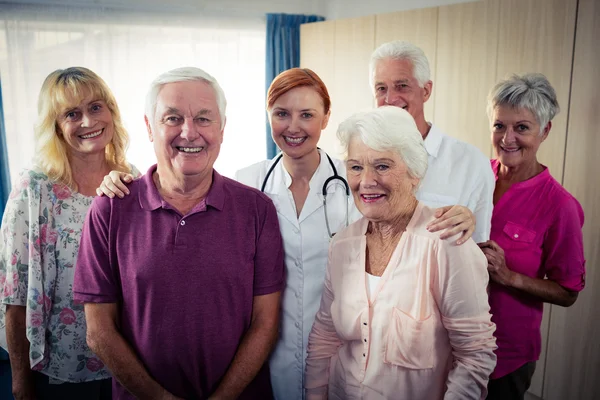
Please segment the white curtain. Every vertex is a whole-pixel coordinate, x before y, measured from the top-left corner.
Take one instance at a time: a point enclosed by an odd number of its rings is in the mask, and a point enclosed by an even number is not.
[[[266,158],[264,97],[265,79],[265,21],[258,17],[233,18],[184,15],[169,11],[165,2],[165,10],[140,11],[63,7],[0,5],[0,68],[10,170],[13,184],[19,172],[30,164],[33,153],[33,127],[37,114],[37,97],[44,78],[52,71],[72,66],[84,66],[98,73],[107,83],[115,95],[130,137],[128,159],[144,173],[155,161],[154,149],[148,139],[143,119],[144,101],[148,85],[158,74],[179,66],[197,66],[214,75],[225,91],[228,103],[224,143],[215,167],[223,175],[232,176],[236,170]]]

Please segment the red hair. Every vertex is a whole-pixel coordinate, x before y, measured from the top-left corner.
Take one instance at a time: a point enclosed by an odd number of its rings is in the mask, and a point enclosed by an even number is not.
[[[326,86],[317,74],[313,71],[307,68],[293,68],[280,73],[272,82],[267,93],[267,109],[272,108],[276,100],[281,96],[294,88],[306,86],[314,88],[322,99],[324,106],[324,111],[326,115],[329,112],[331,104],[330,97]]]

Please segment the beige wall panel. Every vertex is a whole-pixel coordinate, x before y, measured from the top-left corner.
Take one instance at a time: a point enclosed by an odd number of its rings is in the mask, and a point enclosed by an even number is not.
[[[422,48],[426,55],[430,64],[431,72],[431,78],[434,84],[432,95],[425,105],[425,116],[427,120],[431,121],[434,114],[434,107],[437,89],[436,88],[436,57],[437,41],[438,7],[377,15],[375,18],[375,47],[387,42],[395,40],[405,40],[413,43]]]
[[[332,111],[328,127],[323,133],[319,143],[321,147],[336,157],[341,156],[341,150],[336,137],[336,131],[340,122],[355,112],[374,107],[374,102],[368,81],[368,63],[370,55],[374,48],[375,16],[342,20],[336,20],[333,58],[334,62],[334,77],[329,87],[331,91]]]
[[[490,127],[486,112],[486,103],[487,93],[496,81],[497,48],[499,27],[497,17],[500,3],[494,2],[480,1],[476,2],[440,7],[438,27],[436,78],[434,83],[435,101],[433,121],[446,133],[476,146],[487,156],[491,156]]]
[[[319,75],[319,76],[328,87],[332,85],[334,74],[334,59],[333,59],[335,35],[335,21],[320,22],[305,24],[301,25],[300,42],[300,64],[302,68],[309,68]]]
[[[500,9],[499,18],[500,27],[499,32],[497,78],[499,80],[511,73],[538,72],[545,74],[556,90],[559,103],[563,108],[562,112],[554,119],[551,133],[538,152],[539,160],[549,167],[552,174],[557,180],[561,181],[563,170],[568,101],[571,73],[576,14],[577,0],[489,0],[499,4]]]
[[[545,400],[579,399],[584,400],[598,399],[600,395],[600,323],[598,307],[600,300],[600,195],[597,160],[600,153],[600,137],[598,130],[600,123],[600,82],[598,40],[600,36],[600,3],[596,0],[580,0],[578,14],[567,140],[564,187],[580,201],[585,213],[584,242],[587,265],[586,287],[573,307],[566,309],[553,306],[544,391]]]

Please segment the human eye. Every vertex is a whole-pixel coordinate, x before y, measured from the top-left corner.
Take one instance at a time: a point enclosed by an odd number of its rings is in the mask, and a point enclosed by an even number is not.
[[[208,118],[204,117],[199,117],[194,120],[201,126],[209,126],[212,122],[212,120]]]
[[[519,124],[517,127],[517,132],[523,133],[529,130],[529,127],[527,125],[523,124]]]
[[[168,125],[173,126],[178,125],[182,120],[183,119],[179,116],[175,115],[168,115],[163,118],[163,123]]]
[[[275,112],[275,116],[279,118],[284,118],[288,116],[288,113],[285,111],[280,110]]]
[[[103,108],[102,104],[98,103],[95,103],[91,105],[90,108],[92,112],[98,112],[102,110]]]
[[[375,91],[378,93],[380,92],[384,92],[386,88],[384,86],[380,85],[375,87]]]
[[[305,112],[301,114],[301,117],[305,119],[309,119],[313,117],[313,114],[312,114],[308,112]]]
[[[68,121],[74,121],[80,118],[80,112],[76,110],[71,110],[65,113],[65,119]]]
[[[375,166],[376,170],[381,171],[385,171],[389,169],[389,165],[385,164],[378,164]]]
[[[358,172],[362,171],[362,166],[358,165],[351,165],[349,169],[354,172]]]
[[[499,131],[503,129],[504,127],[504,125],[500,123],[496,123],[493,125],[493,129],[496,131]]]

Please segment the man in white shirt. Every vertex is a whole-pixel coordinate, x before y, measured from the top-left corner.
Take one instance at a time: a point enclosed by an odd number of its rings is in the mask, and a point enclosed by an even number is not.
[[[428,61],[423,51],[412,43],[401,41],[392,41],[379,46],[372,54],[370,64],[370,81],[378,107],[389,105],[404,108],[412,115],[423,138],[428,155],[428,170],[417,193],[417,199],[430,207],[438,207],[459,204],[467,207],[475,214],[476,226],[473,238],[477,243],[487,241],[490,233],[493,204],[494,178],[489,159],[474,146],[446,135],[435,125],[426,121],[424,114],[424,104],[430,97],[433,83],[430,78],[430,70]]]

